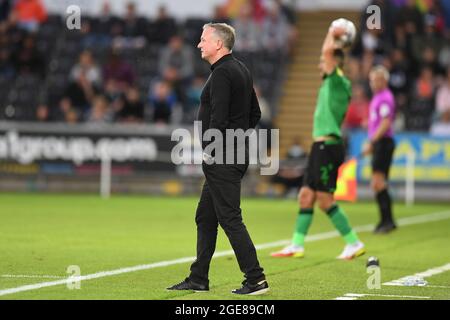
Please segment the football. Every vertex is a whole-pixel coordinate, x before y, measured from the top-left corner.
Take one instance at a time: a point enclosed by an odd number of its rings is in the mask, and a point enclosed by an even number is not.
[[[334,20],[331,24],[331,28],[342,28],[346,31],[345,32],[344,34],[336,38],[336,40],[335,40],[340,47],[345,48],[350,47],[353,43],[356,37],[356,29],[355,25],[351,21],[344,18],[338,18],[340,19]]]

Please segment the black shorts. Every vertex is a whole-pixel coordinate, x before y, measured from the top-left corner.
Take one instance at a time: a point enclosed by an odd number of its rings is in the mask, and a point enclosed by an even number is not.
[[[339,143],[335,144],[326,144],[326,142],[314,142],[312,146],[304,179],[304,185],[316,191],[320,191],[330,193],[334,193],[336,189],[336,184],[338,173],[338,169],[343,162],[345,157],[345,152],[343,144]]]
[[[395,143],[393,139],[389,137],[384,137],[378,141],[373,144],[372,161],[372,172],[380,172],[384,173],[387,179],[389,175],[389,170],[391,165],[394,151],[395,147]]]

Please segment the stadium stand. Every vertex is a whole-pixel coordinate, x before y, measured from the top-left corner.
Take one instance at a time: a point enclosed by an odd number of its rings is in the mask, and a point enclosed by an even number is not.
[[[285,157],[294,138],[299,135],[302,137],[302,147],[307,150],[311,142],[312,117],[315,105],[315,94],[320,84],[316,67],[322,39],[330,23],[337,15],[344,16],[355,22],[358,28],[358,37],[347,60],[346,71],[353,84],[354,93],[351,108],[345,123],[347,129],[364,129],[368,113],[354,108],[363,103],[362,109],[367,108],[362,101],[370,100],[371,93],[368,83],[368,72],[373,65],[383,64],[391,71],[390,87],[395,94],[397,104],[396,131],[428,132],[435,121],[442,118],[441,112],[437,112],[436,92],[448,90],[448,76],[450,64],[450,8],[448,1],[434,0],[429,1],[401,0],[374,0],[369,2],[360,13],[352,11],[325,11],[299,12],[296,25],[299,33],[291,63],[288,69],[274,125],[280,129],[280,154]],[[381,30],[368,30],[366,24],[366,8],[369,4],[381,6]],[[354,124],[355,114],[358,123]]]
[[[2,1],[2,5],[9,4],[9,17],[3,10],[0,32],[0,119],[19,121],[65,121],[82,123],[88,121],[94,102],[98,95],[106,97],[108,102],[107,108],[113,122],[122,122],[121,109],[129,87],[137,88],[139,94],[138,101],[144,105],[144,123],[158,122],[158,104],[153,97],[157,86],[164,82],[174,91],[173,102],[174,114],[170,109],[162,119],[164,123],[191,123],[199,97],[192,94],[209,73],[209,67],[200,57],[196,48],[204,24],[211,20],[190,17],[183,21],[172,18],[163,5],[154,19],[138,16],[138,8],[131,2],[123,4],[126,8],[124,16],[113,16],[106,1],[99,16],[83,17],[81,30],[68,30],[62,16],[48,15],[39,0],[32,1],[34,8],[26,8],[27,2]],[[247,7],[251,20],[259,32],[255,33],[258,38],[252,41],[266,44],[250,50],[244,49],[235,52],[236,56],[244,61],[254,74],[255,82],[271,106],[276,104],[283,77],[286,53],[290,38],[283,34],[275,40],[269,31],[276,26],[280,30],[289,30],[290,25],[284,13],[288,9],[280,10],[277,5],[261,19],[252,16],[252,6]],[[226,16],[221,6],[215,8],[214,22],[227,21],[236,22]],[[22,17],[29,11],[37,10],[33,23],[20,21],[17,17],[20,9]],[[89,63],[94,64],[92,68],[101,70],[99,79],[94,84],[89,79],[93,72]],[[190,71],[180,77],[178,68],[172,67],[176,64]],[[182,49],[178,52],[174,41],[180,40]],[[83,64],[83,55],[93,61]]]

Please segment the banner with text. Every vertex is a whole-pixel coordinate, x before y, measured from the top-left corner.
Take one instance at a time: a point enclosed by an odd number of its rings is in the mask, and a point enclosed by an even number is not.
[[[433,137],[427,134],[415,133],[400,133],[395,135],[396,149],[395,147],[394,157],[390,172],[390,180],[395,181],[404,181],[406,172],[406,166],[408,154],[412,152],[415,154],[415,166],[414,175],[415,181],[421,182],[450,183],[450,137]],[[353,132],[349,137],[349,156],[354,157],[361,153],[364,142],[367,140],[367,134],[362,131]],[[367,156],[364,160],[358,161],[357,176],[358,181],[369,181],[371,174],[371,158]]]

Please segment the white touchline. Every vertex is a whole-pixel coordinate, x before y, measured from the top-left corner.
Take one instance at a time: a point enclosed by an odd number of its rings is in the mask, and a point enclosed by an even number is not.
[[[450,286],[434,285],[427,285],[425,286],[421,286],[421,288],[439,288],[450,289]]]
[[[403,286],[403,282],[409,277],[418,277],[425,278],[445,272],[450,270],[450,263],[445,264],[445,265],[427,270],[423,272],[417,273],[411,276],[406,276],[399,279],[383,283],[383,285],[390,286]]]
[[[348,293],[344,295],[345,296],[335,298],[334,300],[356,300],[359,298],[368,296],[383,297],[403,298],[420,299],[429,299],[432,297],[426,296],[418,296],[398,295],[394,295],[374,294],[366,293],[362,294],[352,293]]]
[[[12,294],[20,292],[35,290],[43,288],[81,281],[89,280],[121,274],[139,271],[185,263],[194,261],[196,257],[187,257],[183,258],[147,264],[107,271],[103,271],[87,275],[47,282],[38,283],[0,290],[0,296]],[[450,218],[450,211],[439,212],[418,216],[399,219],[397,222],[399,226],[406,225],[417,224],[448,219]],[[306,237],[305,241],[310,242],[323,240],[338,237],[341,235],[336,231],[314,234]],[[274,242],[257,245],[254,247],[258,250],[281,246],[290,243],[290,240],[282,240]],[[361,232],[370,231],[374,228],[372,224],[355,227],[355,230]],[[213,257],[214,258],[232,255],[234,254],[233,250],[229,250],[215,253]]]
[[[0,277],[5,278],[61,278],[59,279],[68,278],[63,276],[47,275],[19,275],[3,274],[5,275],[0,275]]]

